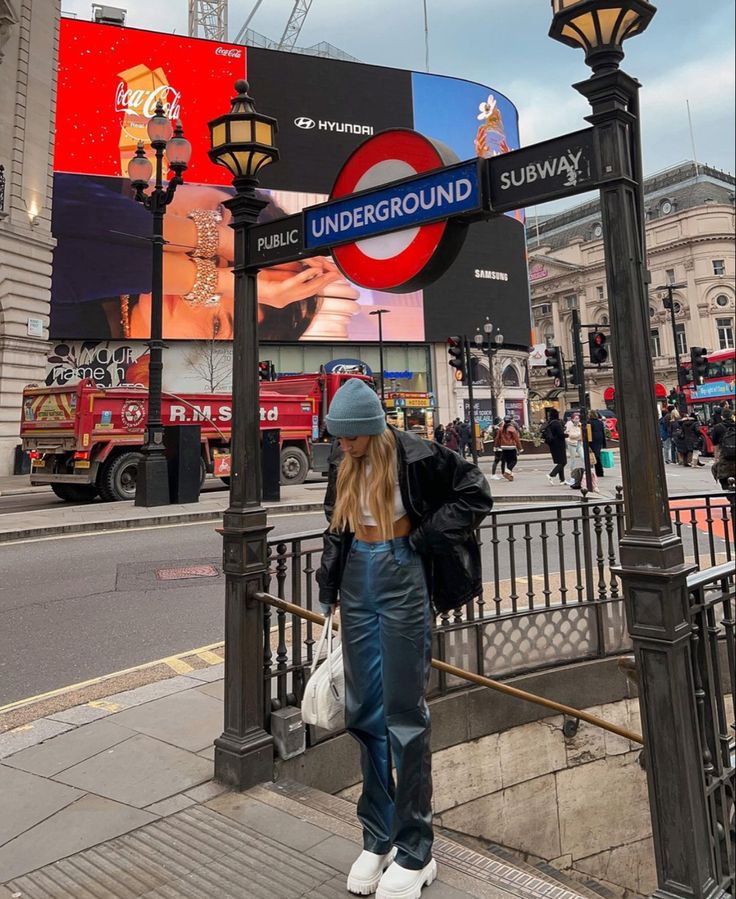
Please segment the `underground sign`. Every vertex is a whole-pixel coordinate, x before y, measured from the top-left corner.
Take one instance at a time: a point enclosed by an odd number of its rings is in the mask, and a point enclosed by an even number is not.
[[[338,175],[328,203],[305,210],[305,247],[311,252],[329,246],[336,263],[347,279],[363,287],[392,292],[404,292],[419,289],[437,279],[454,262],[465,236],[467,223],[452,217],[473,215],[482,208],[477,160],[460,163],[449,149],[416,132],[405,129],[391,129],[367,140],[352,153]]]

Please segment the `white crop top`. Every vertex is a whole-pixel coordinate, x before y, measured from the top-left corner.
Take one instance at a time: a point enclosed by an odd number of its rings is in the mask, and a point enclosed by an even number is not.
[[[377,526],[377,522],[371,513],[366,492],[366,482],[370,474],[371,469],[370,465],[366,464],[365,469],[365,475],[361,489],[360,518],[360,523],[366,526]],[[393,520],[396,521],[405,516],[407,513],[403,503],[398,480],[398,472],[395,468],[394,495],[394,503]]]

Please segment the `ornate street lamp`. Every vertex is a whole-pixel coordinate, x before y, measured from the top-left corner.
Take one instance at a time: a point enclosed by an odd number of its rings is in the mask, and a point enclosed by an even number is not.
[[[552,0],[554,16],[549,35],[567,45],[582,48],[586,55],[586,63],[597,73],[617,68],[624,56],[622,45],[624,40],[645,30],[657,9],[645,0]]]
[[[224,570],[226,578],[224,731],[215,741],[215,775],[218,780],[242,789],[272,778],[272,739],[265,729],[265,700],[262,674],[263,606],[251,597],[264,589],[267,566],[267,516],[261,505],[262,490],[259,407],[257,269],[247,267],[246,249],[248,232],[267,202],[256,196],[257,172],[280,157],[275,145],[276,119],[256,113],[246,80],[238,80],[230,111],[209,123],[212,161],[227,168],[232,176],[236,194],[224,204],[232,211],[231,227],[235,230],[232,410],[230,500],[223,519]]]
[[[479,348],[485,348],[488,360],[489,382],[491,405],[491,411],[492,425],[497,417],[497,408],[494,385],[493,364],[493,354],[499,351],[504,341],[504,337],[499,331],[492,340],[491,336],[494,327],[491,321],[486,317],[486,321],[483,326],[483,334],[481,334],[479,329],[474,338],[475,341]],[[493,345],[495,342],[495,351]]]
[[[372,310],[369,315],[374,316],[378,316],[379,346],[380,385],[381,401],[382,405],[385,411],[385,397],[384,374],[383,336],[382,329],[382,319],[384,314],[389,314],[391,310],[383,309]]]
[[[628,629],[632,639],[637,665],[658,886],[657,899],[708,899],[728,895],[719,876],[717,859],[729,857],[727,828],[715,820],[718,813],[705,790],[717,763],[700,743],[696,697],[691,666],[692,652],[687,577],[694,567],[684,562],[683,544],[672,526],[656,412],[652,403],[654,379],[649,340],[649,317],[639,121],[638,82],[619,69],[623,40],[646,29],[656,9],[644,0],[551,0],[554,14],[550,36],[566,44],[583,48],[593,76],[573,86],[589,100],[601,170],[600,195],[613,350],[615,391],[619,399],[625,522],[620,544],[620,568]]]
[[[163,444],[163,426],[161,418],[162,369],[162,352],[164,216],[186,169],[191,156],[191,145],[184,137],[180,122],[174,128],[160,101],[148,125],[148,134],[155,157],[155,183],[150,193],[146,193],[154,170],[141,141],[128,166],[128,173],[135,198],[153,215],[151,315],[149,349],[149,400],[145,442],[142,451],[143,457],[137,471],[135,505],[148,507],[166,505],[170,500],[167,466]],[[166,184],[163,174],[164,155],[174,175]]]

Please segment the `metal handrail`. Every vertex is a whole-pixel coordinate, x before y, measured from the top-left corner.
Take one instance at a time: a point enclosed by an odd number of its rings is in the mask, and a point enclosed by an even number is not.
[[[641,735],[583,711],[566,705],[468,671],[438,660],[433,659],[431,665],[437,670],[492,689],[518,699],[530,702],[586,722],[636,743],[643,745],[644,741]],[[271,605],[282,611],[323,626],[326,617],[264,592],[255,592],[252,597],[264,604]],[[333,621],[333,627],[336,631],[339,627],[338,621]]]

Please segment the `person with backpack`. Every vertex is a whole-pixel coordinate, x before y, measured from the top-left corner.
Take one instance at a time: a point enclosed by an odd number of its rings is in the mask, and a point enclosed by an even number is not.
[[[549,448],[554,466],[547,476],[547,480],[552,484],[558,483],[564,486],[565,482],[565,469],[567,458],[564,428],[559,418],[558,409],[549,409],[549,419],[542,431],[542,436]]]
[[[376,894],[376,899],[417,899],[438,873],[433,847],[430,711],[425,697],[430,674],[433,614],[463,606],[482,592],[481,558],[475,532],[493,506],[487,481],[478,468],[438,444],[387,425],[381,403],[374,391],[360,379],[350,379],[335,393],[326,418],[327,430],[336,441],[329,458],[329,474],[324,506],[328,523],[319,573],[319,603],[326,616],[339,604],[345,680],[345,729],[360,745],[363,790],[356,809],[364,848],[348,871],[347,891],[360,895]]]
[[[725,407],[722,413],[722,421],[712,429],[712,438],[714,445],[718,450],[718,456],[712,467],[713,477],[718,480],[722,489],[727,490],[729,479],[736,478],[736,424],[731,408]]]

